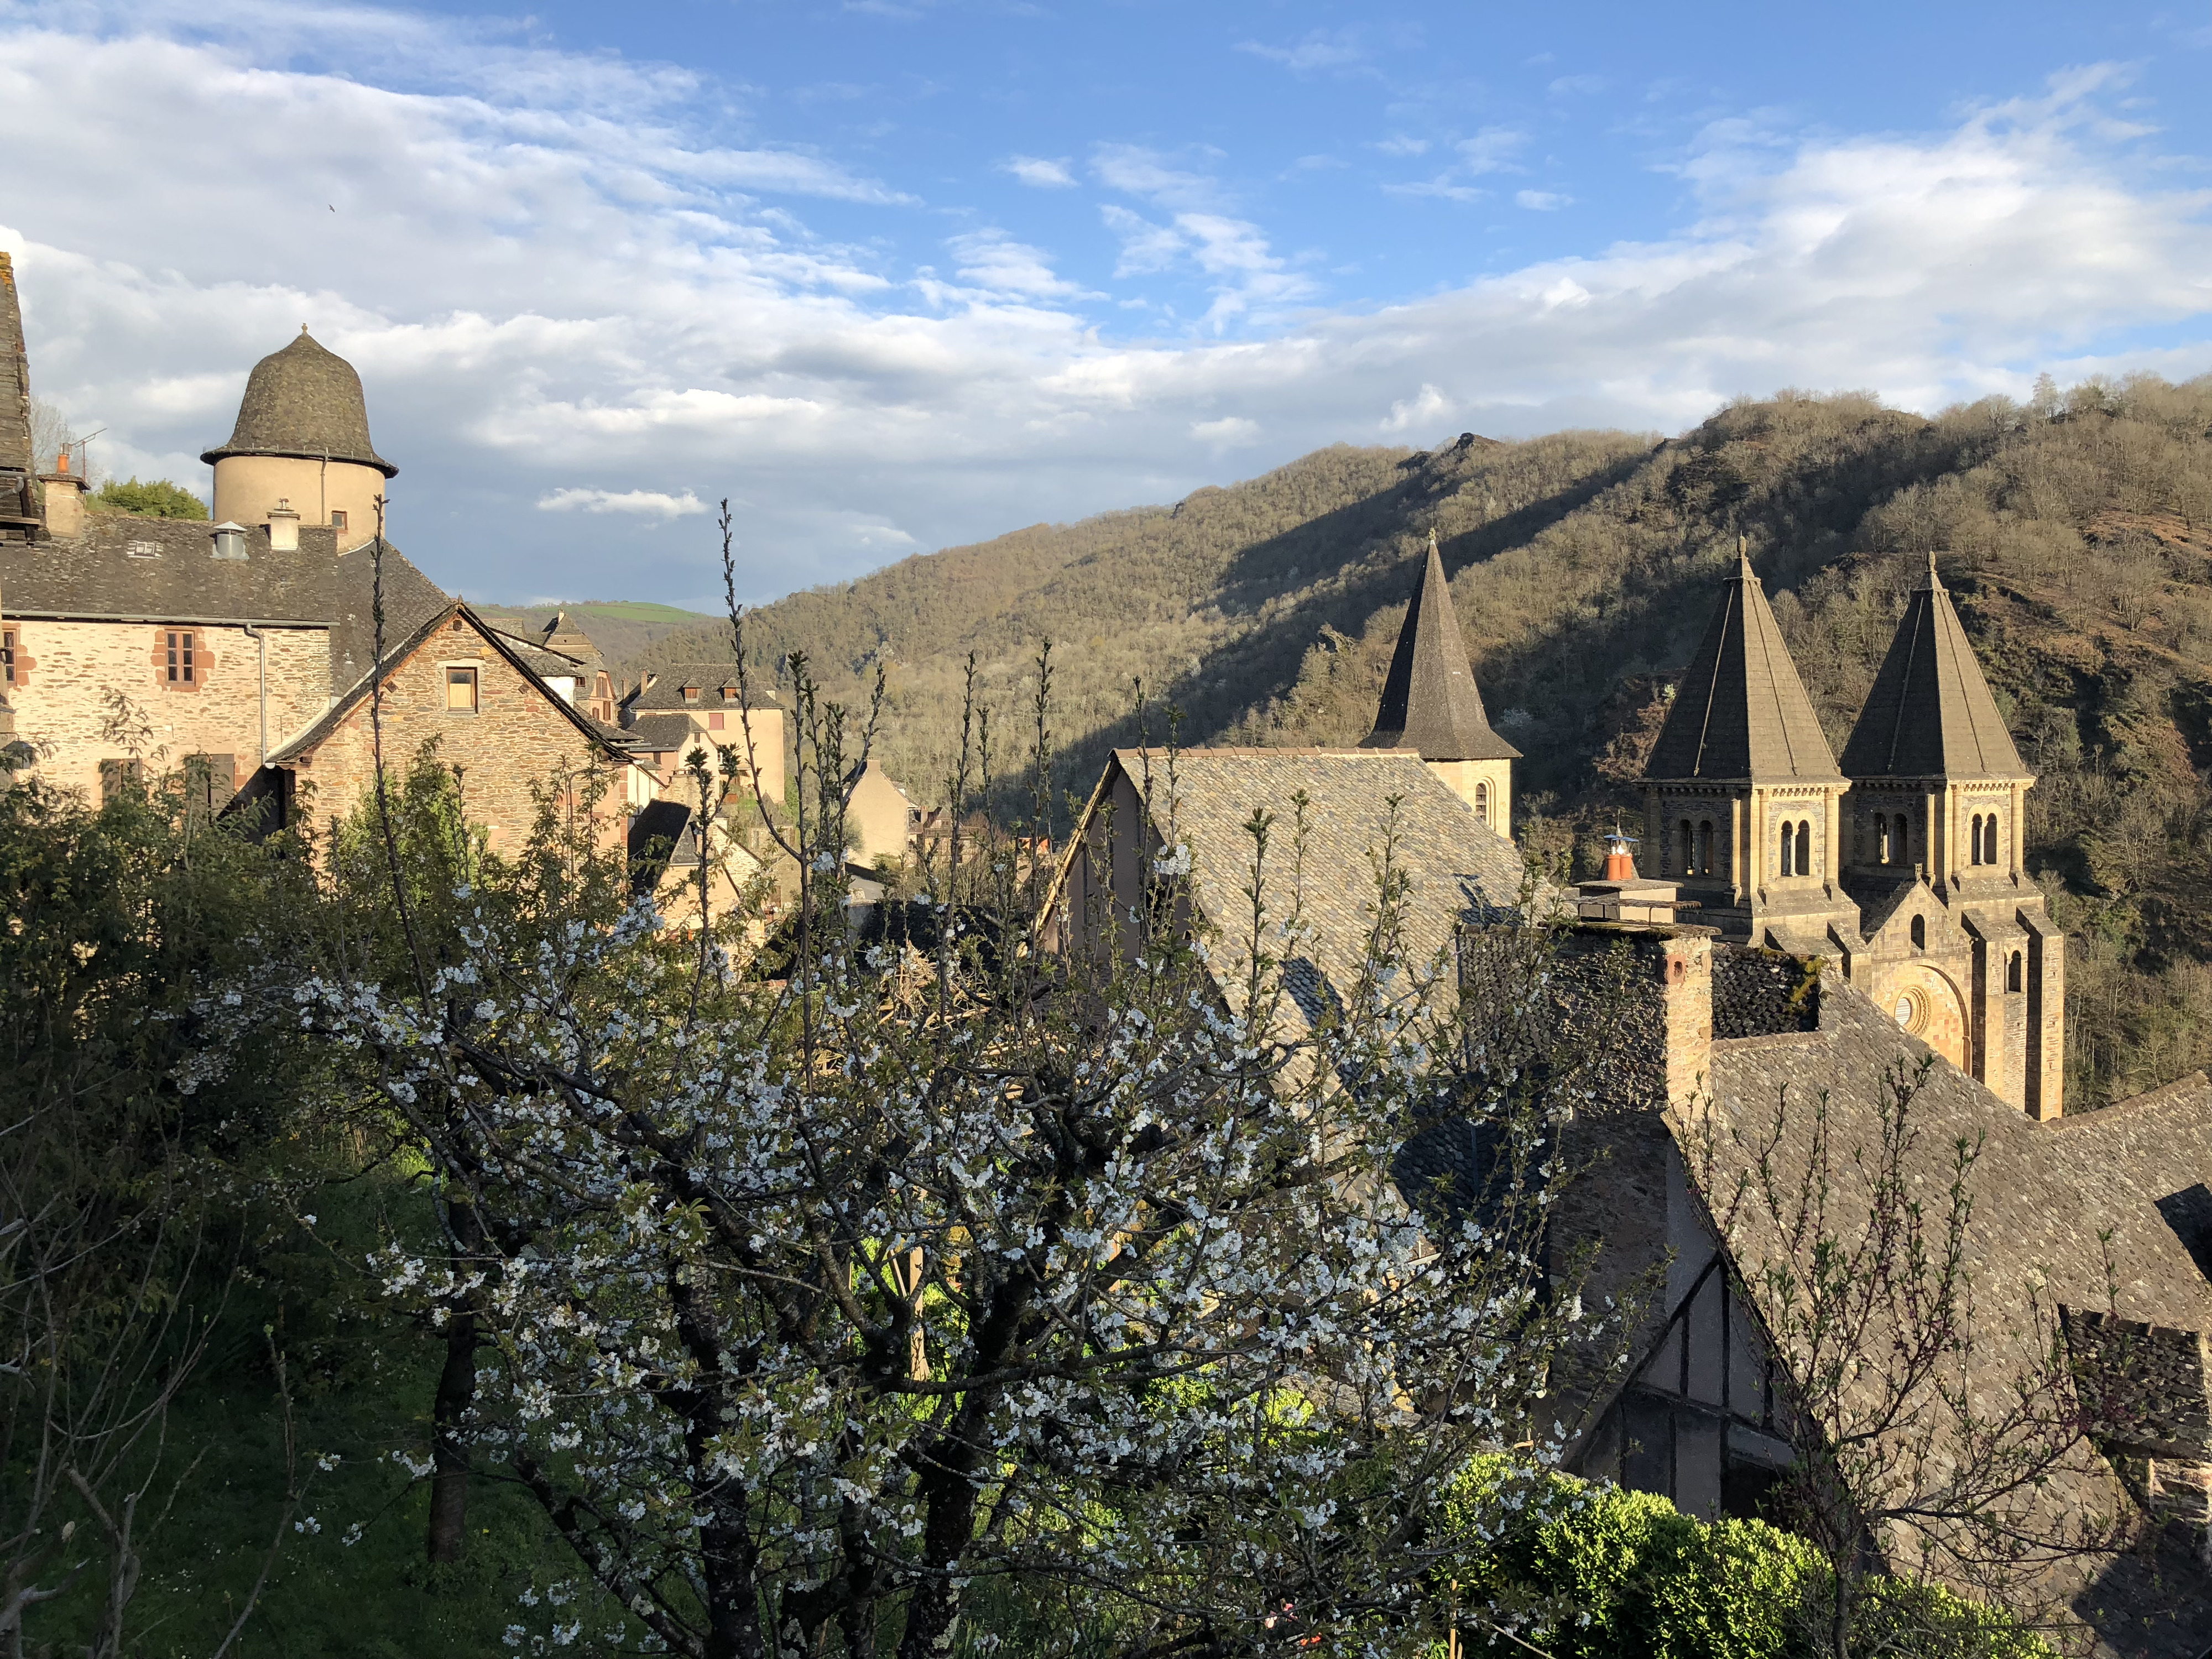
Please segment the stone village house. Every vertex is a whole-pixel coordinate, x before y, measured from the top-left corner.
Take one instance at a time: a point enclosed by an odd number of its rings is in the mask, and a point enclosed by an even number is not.
[[[1559,896],[1525,887],[1522,859],[1505,834],[1511,751],[1487,731],[1436,551],[1429,553],[1401,635],[1374,732],[1358,750],[1116,750],[1062,856],[1040,938],[1048,950],[1128,950],[1127,915],[1151,896],[1155,856],[1178,842],[1192,857],[1181,902],[1232,940],[1247,910],[1254,809],[1275,815],[1274,867],[1286,873],[1293,796],[1304,793],[1309,832],[1304,899],[1319,961],[1291,966],[1318,982],[1351,971],[1373,918],[1370,872],[1387,832],[1407,885],[1404,942],[1412,959],[1468,949],[1516,903],[1570,905],[1564,979],[1577,957],[1629,952],[1628,1038],[1607,1054],[1613,1110],[1579,1129],[1605,1157],[1560,1206],[1554,1239],[1598,1241],[1595,1290],[1656,1273],[1664,1282],[1615,1391],[1592,1402],[1570,1467],[1667,1496],[1693,1515],[1748,1514],[1792,1456],[1788,1370],[1753,1313],[1744,1282],[1784,1247],[1751,1224],[1717,1239],[1691,1176],[1701,1166],[1720,1187],[1744,1171],[1732,1127],[1754,1137],[1787,1101],[1785,1158],[1802,1149],[1811,1091],[1824,1089],[1840,1146],[1869,1137],[1893,1068],[1932,1060],[1911,1178],[1941,1193],[1956,1137],[1986,1136],[1969,1237],[1980,1387],[2002,1388],[2033,1274],[2063,1308],[2077,1359],[2096,1365],[2117,1328],[2154,1374],[2142,1409],[2080,1449],[2039,1498],[2046,1516],[2139,1513],[2166,1531],[2156,1562],[2132,1554],[2073,1559],[2043,1586],[2089,1622],[2100,1655],[2201,1659],[2212,1651],[2212,1084],[2202,1074],[2081,1118],[2062,1115],[2063,944],[2021,866],[2021,798],[2030,786],[1933,566],[1908,609],[1839,766],[1814,716],[1747,558],[1740,556],[1651,756],[1644,877],[1618,845],[1607,879]],[[1418,1135],[1400,1155],[1401,1176],[1478,1178],[1465,1131]],[[1846,1175],[1836,1201],[1844,1224],[1865,1199]],[[2106,1317],[2106,1241],[2118,1279],[2118,1328]],[[1216,981],[1230,1006],[1241,994],[1231,971]]]
[[[202,457],[214,468],[213,524],[86,511],[87,480],[66,465],[33,475],[27,359],[10,262],[0,254],[0,692],[42,778],[97,799],[129,773],[180,772],[200,781],[214,809],[252,803],[282,823],[309,803],[319,823],[353,812],[374,783],[368,705],[380,683],[386,766],[404,769],[429,741],[461,776],[469,811],[497,848],[519,844],[537,816],[533,787],[557,773],[599,775],[608,841],[620,838],[650,802],[684,794],[681,756],[694,732],[641,732],[599,651],[563,611],[530,636],[500,629],[444,592],[379,532],[386,484],[398,471],[374,448],[359,374],[306,332],[253,367],[230,439]],[[757,721],[773,799],[781,795],[781,712],[765,698]],[[374,601],[381,567],[384,660],[377,665]]]

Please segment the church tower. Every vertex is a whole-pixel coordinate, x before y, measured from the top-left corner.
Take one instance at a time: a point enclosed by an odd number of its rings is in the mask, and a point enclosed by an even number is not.
[[[2063,1071],[2063,939],[2049,920],[2045,897],[2023,870],[2026,792],[2037,781],[2025,766],[1991,696],[1930,554],[1842,757],[1850,784],[1846,884],[1863,906],[1863,945],[1846,963],[1852,981],[2002,1097],[2039,1119],[2062,1114]]]
[[[1470,667],[1433,531],[1422,574],[1419,580],[1386,678],[1374,729],[1359,747],[1376,749],[1411,749],[1418,751],[1430,770],[1465,802],[1480,821],[1502,836],[1511,836],[1511,763],[1521,753],[1492,729]]]
[[[1697,920],[1720,928],[1724,936],[1808,955],[1834,955],[1841,939],[1856,937],[1857,910],[1840,886],[1841,803],[1848,787],[1802,687],[1742,543],[1736,568],[1728,579],[1705,636],[1679,686],[1645,769],[1645,876],[1677,882],[1685,897],[1702,906]]]
[[[313,340],[303,325],[298,338],[257,362],[249,377],[233,434],[226,444],[200,457],[215,469],[213,520],[270,526],[272,545],[283,547],[301,525],[333,527],[341,552],[373,539],[385,483],[398,469],[376,454],[371,441],[362,383],[351,365]]]

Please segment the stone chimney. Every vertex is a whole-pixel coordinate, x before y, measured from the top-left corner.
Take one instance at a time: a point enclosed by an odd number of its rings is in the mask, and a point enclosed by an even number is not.
[[[64,540],[78,539],[84,533],[86,515],[82,500],[88,488],[88,478],[70,470],[69,452],[65,447],[58,453],[54,471],[39,476],[43,489],[46,529],[50,538]]]
[[[299,529],[302,516],[290,506],[289,498],[279,497],[276,505],[269,511],[266,526],[271,550],[278,552],[296,551],[299,546]]]

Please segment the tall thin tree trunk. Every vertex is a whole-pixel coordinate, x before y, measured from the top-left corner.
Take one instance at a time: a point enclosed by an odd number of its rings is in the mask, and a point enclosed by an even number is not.
[[[471,1462],[462,1435],[463,1421],[474,1399],[477,1324],[474,1311],[457,1306],[451,1310],[446,1325],[446,1353],[434,1401],[433,1480],[428,1531],[428,1557],[432,1563],[459,1561],[465,1543]]]

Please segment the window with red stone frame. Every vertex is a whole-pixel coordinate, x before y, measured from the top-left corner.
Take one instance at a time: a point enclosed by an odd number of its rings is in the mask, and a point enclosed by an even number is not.
[[[204,686],[214,664],[204,631],[195,626],[164,626],[156,631],[152,659],[157,683],[165,690],[194,692]]]

